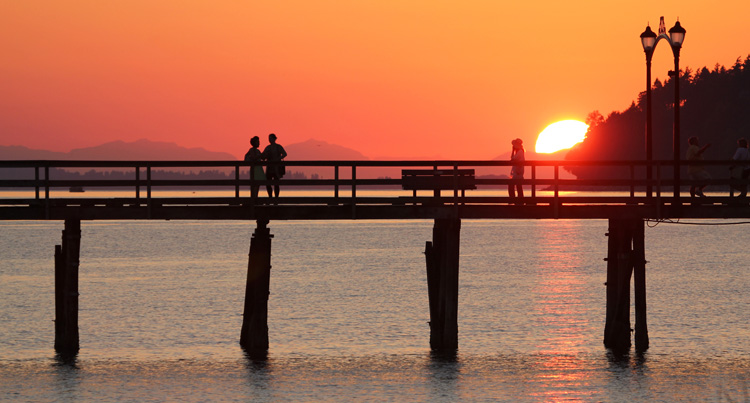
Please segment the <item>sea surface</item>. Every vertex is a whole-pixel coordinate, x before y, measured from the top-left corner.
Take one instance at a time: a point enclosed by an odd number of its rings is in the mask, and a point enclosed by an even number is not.
[[[646,242],[650,348],[644,355],[613,356],[603,346],[607,220],[466,220],[462,221],[459,305],[459,353],[454,357],[432,356],[429,347],[429,316],[424,251],[425,242],[431,239],[432,221],[271,221],[273,239],[269,325],[270,349],[267,360],[249,359],[238,345],[250,239],[256,223],[237,221],[83,221],[80,269],[80,352],[75,360],[63,360],[54,354],[54,245],[61,243],[62,221],[0,222],[0,400],[45,402],[58,401],[412,401],[416,402],[695,401],[750,402],[750,225],[736,220],[684,220],[679,223],[648,223]]]

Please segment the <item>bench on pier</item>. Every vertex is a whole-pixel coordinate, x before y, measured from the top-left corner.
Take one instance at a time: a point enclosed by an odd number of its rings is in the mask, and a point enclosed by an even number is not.
[[[461,197],[465,197],[465,190],[476,189],[475,173],[475,169],[406,169],[402,171],[402,188],[405,190],[412,190],[415,198],[418,190],[434,190],[434,197],[440,197],[441,190],[452,190],[461,192]]]

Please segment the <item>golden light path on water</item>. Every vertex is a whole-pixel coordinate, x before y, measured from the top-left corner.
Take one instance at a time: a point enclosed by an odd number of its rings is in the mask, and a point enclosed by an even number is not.
[[[594,326],[588,319],[590,315],[586,310],[586,303],[582,298],[586,284],[585,274],[581,270],[582,262],[580,256],[582,241],[580,237],[580,221],[560,221],[556,231],[540,231],[538,240],[543,244],[539,249],[543,266],[538,269],[533,290],[537,302],[534,306],[533,315],[549,332],[536,346],[540,354],[539,368],[540,378],[540,389],[534,393],[539,398],[545,401],[558,401],[587,398],[587,384],[590,377],[585,364],[580,356],[586,345],[585,335],[595,331]]]

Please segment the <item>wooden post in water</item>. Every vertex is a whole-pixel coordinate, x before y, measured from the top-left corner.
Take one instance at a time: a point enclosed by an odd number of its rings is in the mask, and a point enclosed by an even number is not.
[[[642,352],[648,349],[649,345],[649,339],[647,323],[646,284],[645,269],[646,262],[645,255],[645,222],[642,220],[633,220],[634,229],[633,234],[633,266],[635,309],[635,347],[637,352]]]
[[[426,259],[429,303],[430,307],[430,345],[432,350],[440,352],[454,352],[458,347],[458,326],[457,322],[458,312],[459,251],[460,243],[460,219],[435,219],[432,242],[427,242],[425,251]]]
[[[609,219],[607,270],[606,315],[604,341],[605,346],[617,352],[624,352],[630,349],[631,344],[630,303],[630,283],[632,277],[634,284],[636,325],[635,330],[636,351],[642,351],[648,350],[649,340],[647,326],[646,301],[644,220],[639,219]]]
[[[607,257],[605,258],[607,271],[605,284],[606,288],[606,312],[604,332],[604,343],[605,347],[610,348],[613,342],[611,337],[615,314],[616,304],[617,282],[617,248],[618,238],[620,235],[612,219],[610,219],[608,231],[605,235],[607,238]]]
[[[630,329],[630,282],[632,274],[632,228],[629,220],[621,219],[609,219],[607,270],[606,315],[604,342],[605,346],[619,353],[629,351],[631,344]]]
[[[265,354],[269,348],[268,329],[268,304],[270,280],[271,258],[271,240],[273,236],[267,226],[268,220],[257,220],[257,226],[252,237],[250,247],[243,319],[240,340],[240,344],[249,354]]]
[[[78,308],[78,279],[81,232],[80,220],[70,219],[65,221],[62,236],[62,245],[55,245],[55,340],[54,349],[61,354],[76,354],[79,349]]]

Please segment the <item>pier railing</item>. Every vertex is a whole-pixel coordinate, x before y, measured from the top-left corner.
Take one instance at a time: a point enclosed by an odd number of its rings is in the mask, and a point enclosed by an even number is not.
[[[524,206],[547,205],[557,207],[565,205],[657,205],[691,203],[685,187],[707,183],[709,191],[721,193],[706,199],[703,203],[728,204],[737,199],[731,197],[741,186],[747,186],[747,180],[731,179],[728,168],[737,164],[731,160],[690,162],[724,174],[705,181],[682,180],[676,184],[673,175],[675,165],[673,161],[569,161],[524,161],[525,175],[522,181],[507,178],[512,165],[510,161],[284,161],[287,176],[278,181],[260,180],[250,176],[255,164],[241,161],[0,161],[0,207],[44,206],[89,205],[123,206],[208,205],[258,205],[271,204],[265,195],[264,186],[282,186],[282,197],[274,200],[273,205],[321,205],[326,206],[357,205],[519,205],[519,199],[509,197],[506,188],[511,184],[522,184],[525,190]],[[414,191],[403,190],[402,170],[438,170],[443,173],[470,169],[475,171],[476,191],[447,186],[436,192],[424,190]],[[577,179],[566,171],[570,167],[584,167],[608,172],[610,177],[602,179]],[[117,190],[117,196],[96,196],[96,190]],[[260,186],[260,196],[254,200],[250,195],[250,186]],[[673,190],[675,186],[682,189],[682,194],[675,200]],[[175,195],[174,190],[190,190],[194,193]],[[646,179],[646,169],[652,169],[652,179]],[[392,192],[368,192],[376,189],[388,189]],[[286,192],[290,189],[306,190],[310,192]]]

